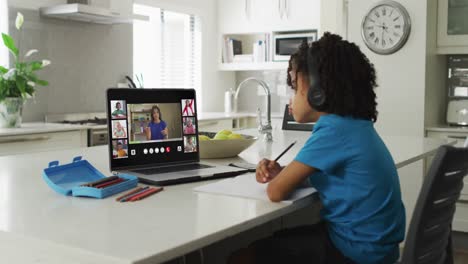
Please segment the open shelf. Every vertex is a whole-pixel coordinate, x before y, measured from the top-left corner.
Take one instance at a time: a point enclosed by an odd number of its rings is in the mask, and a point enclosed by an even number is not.
[[[288,62],[265,62],[257,63],[251,62],[248,62],[244,63],[223,63],[219,64],[219,70],[224,71],[252,71],[273,70],[284,70],[286,71],[288,66]]]

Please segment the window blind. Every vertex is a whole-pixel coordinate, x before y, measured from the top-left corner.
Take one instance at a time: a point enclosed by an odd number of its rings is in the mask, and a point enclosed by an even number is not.
[[[174,12],[144,5],[134,4],[134,13],[149,16],[150,21],[135,21],[134,26],[134,37],[133,41],[134,59],[133,63],[135,76],[143,75],[144,88],[195,88],[199,96],[201,92],[201,34],[199,18],[194,15]]]
[[[7,1],[0,1],[0,32],[3,33],[8,33],[8,6]],[[8,50],[7,48],[3,46],[3,41],[1,41],[0,50],[0,65],[4,67],[8,67],[9,61],[9,55]]]

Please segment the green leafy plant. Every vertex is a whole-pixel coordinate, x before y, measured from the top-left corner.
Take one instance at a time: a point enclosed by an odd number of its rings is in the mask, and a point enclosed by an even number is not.
[[[21,61],[19,45],[17,47],[12,37],[8,34],[2,33],[2,37],[4,45],[12,54],[14,58],[13,67],[9,69],[0,66],[0,102],[9,97],[19,98],[17,97],[25,98],[33,96],[35,91],[36,86],[44,86],[49,85],[47,81],[41,79],[36,75],[36,71],[40,70],[50,64],[50,60],[44,60],[40,61],[36,60],[31,60],[30,57],[39,51],[33,49],[29,51],[24,55],[23,59]],[[22,14],[18,12],[16,19],[16,27],[20,34],[24,20],[24,18]]]

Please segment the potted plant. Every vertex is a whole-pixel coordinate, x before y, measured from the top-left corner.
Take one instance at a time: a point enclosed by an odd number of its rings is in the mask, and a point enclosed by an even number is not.
[[[19,48],[20,40],[17,47],[12,37],[7,34],[2,33],[3,42],[6,47],[12,53],[14,60],[10,69],[0,66],[0,128],[11,127],[20,127],[22,118],[22,109],[25,99],[34,96],[36,86],[44,86],[49,85],[47,81],[39,79],[35,72],[42,69],[51,63],[47,60],[40,61],[31,59],[32,55],[39,51],[33,49],[29,51],[22,57]],[[21,34],[21,30],[24,20],[23,14],[18,13],[16,19],[16,28]]]

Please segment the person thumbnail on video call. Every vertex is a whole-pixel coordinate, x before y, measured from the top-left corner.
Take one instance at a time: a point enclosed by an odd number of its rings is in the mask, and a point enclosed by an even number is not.
[[[122,138],[126,138],[127,137],[126,124],[126,120],[112,120],[112,135],[114,139]]]
[[[184,134],[196,134],[196,129],[195,118],[193,117],[184,117],[183,120],[183,130]]]
[[[126,110],[126,106],[125,101],[117,100],[112,100],[111,103],[111,113],[112,119],[118,119],[125,118],[127,117]]]
[[[112,154],[114,159],[119,158],[127,158],[128,156],[128,143],[126,139],[124,140],[113,140],[112,142],[113,150]]]
[[[130,133],[130,144],[153,142],[167,141],[182,140],[181,103],[160,103],[158,104],[128,104],[128,110],[129,114],[128,118]]]
[[[185,153],[196,152],[197,150],[196,136],[185,136],[184,139],[184,151]]]
[[[195,114],[195,100],[193,99],[183,99],[182,102],[182,115],[185,116],[194,116]]]

